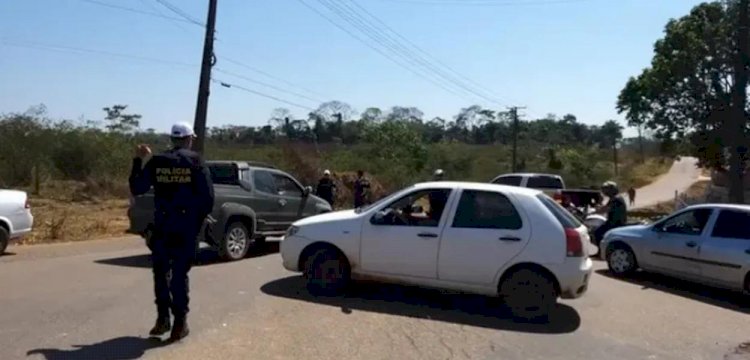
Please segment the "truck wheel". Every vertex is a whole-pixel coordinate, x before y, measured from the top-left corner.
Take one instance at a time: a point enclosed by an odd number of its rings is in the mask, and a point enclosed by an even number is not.
[[[0,226],[0,255],[4,254],[7,248],[9,241],[10,236],[8,231],[4,227]]]
[[[532,270],[523,268],[516,271],[509,276],[501,285],[500,292],[504,296],[506,305],[510,310],[513,316],[525,320],[543,320],[547,318],[556,304],[557,296],[554,285],[549,278]]]
[[[246,226],[241,222],[233,222],[227,228],[224,237],[219,247],[219,254],[222,259],[229,261],[235,261],[245,257],[252,242],[250,234]]]

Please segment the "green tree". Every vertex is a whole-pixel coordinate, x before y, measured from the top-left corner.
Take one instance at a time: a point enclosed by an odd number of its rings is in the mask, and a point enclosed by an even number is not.
[[[105,121],[106,123],[105,127],[108,131],[118,133],[132,133],[138,130],[140,123],[141,115],[137,114],[127,114],[123,112],[127,109],[127,105],[114,105],[111,107],[104,107],[103,109],[106,113]]]

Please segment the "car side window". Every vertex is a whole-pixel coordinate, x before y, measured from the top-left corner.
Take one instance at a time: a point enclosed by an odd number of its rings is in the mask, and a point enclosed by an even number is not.
[[[463,190],[452,226],[453,228],[500,229],[517,230],[522,228],[522,220],[516,209],[506,195],[500,193],[485,191]]]
[[[404,196],[392,202],[379,212],[383,219],[376,225],[437,227],[444,211],[451,191],[450,189],[427,189],[414,192]]]
[[[712,209],[694,209],[696,210],[687,211],[672,217],[663,222],[659,227],[662,232],[674,234],[691,235],[700,235],[705,227],[712,212]]]
[[[498,178],[492,183],[496,184],[514,186],[520,186],[522,178],[519,176],[503,176]]]
[[[750,222],[750,213],[738,210],[721,210],[713,229],[712,233],[712,237],[738,239],[750,240],[750,227],[746,225]]]
[[[294,196],[301,197],[303,193],[302,189],[292,179],[287,176],[279,174],[273,174],[274,181],[279,195],[290,196]]]
[[[277,190],[273,175],[269,171],[258,170],[253,172],[253,181],[257,190],[261,192],[275,195],[278,194],[278,190]]]

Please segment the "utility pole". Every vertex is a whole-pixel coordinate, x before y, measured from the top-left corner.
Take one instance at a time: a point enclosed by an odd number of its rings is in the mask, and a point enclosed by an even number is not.
[[[618,147],[617,140],[615,140],[613,144],[614,168],[614,175],[617,176],[619,175],[618,164]]]
[[[209,0],[209,6],[207,18],[201,69],[194,124],[194,128],[197,138],[193,147],[195,151],[202,154],[204,149],[206,130],[206,123],[211,76],[211,69],[215,62],[215,58],[213,52],[213,47],[217,4],[217,0]]]
[[[512,106],[508,108],[510,112],[513,123],[513,135],[512,158],[512,172],[517,172],[517,151],[518,129],[519,122],[518,115],[518,109],[525,109],[525,107]]]
[[[730,189],[729,193],[730,201],[736,203],[744,204],[744,168],[742,158],[744,150],[743,138],[745,133],[746,121],[745,113],[748,78],[748,48],[749,32],[748,28],[750,21],[748,17],[748,10],[749,0],[739,0],[739,16],[736,37],[737,50],[734,67],[734,86],[732,94],[732,100],[733,110],[725,132],[731,147],[729,164],[730,168]]]

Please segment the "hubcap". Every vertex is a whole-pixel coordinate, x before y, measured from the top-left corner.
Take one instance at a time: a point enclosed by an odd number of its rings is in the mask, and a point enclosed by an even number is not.
[[[633,264],[630,255],[626,250],[622,249],[616,249],[610,254],[609,263],[612,270],[618,273],[622,273],[627,271],[632,268]]]
[[[248,242],[247,235],[241,228],[233,228],[228,235],[226,247],[228,252],[235,258],[242,256],[245,248]]]

